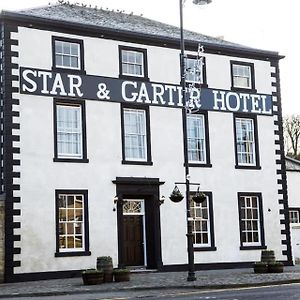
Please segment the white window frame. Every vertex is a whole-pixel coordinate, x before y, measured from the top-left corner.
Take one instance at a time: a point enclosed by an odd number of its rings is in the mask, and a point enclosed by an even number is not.
[[[67,158],[82,159],[83,157],[83,133],[82,112],[82,106],[80,105],[70,105],[62,103],[57,103],[56,106],[56,128],[57,128],[56,132],[57,154],[57,158]],[[77,110],[78,112],[77,114],[79,118],[78,119],[77,124],[78,122],[78,128],[71,127],[67,128],[60,127],[60,121],[59,117],[60,111],[63,107],[63,109]],[[78,137],[78,142],[77,146],[79,151],[78,153],[64,152],[60,152],[59,148],[59,138],[60,134],[65,136],[70,135],[77,135]],[[66,139],[62,142],[66,143]],[[66,119],[65,122],[66,124]]]
[[[81,46],[79,43],[75,42],[71,42],[65,41],[58,39],[56,41],[56,38],[54,43],[55,67],[57,68],[70,69],[77,70],[81,70]],[[58,64],[57,55],[59,55],[63,57],[76,58],[77,58],[77,61],[78,67],[67,66],[62,63],[63,64]],[[57,51],[57,43],[61,43],[61,48],[64,49],[64,45],[68,45],[70,48],[70,53],[58,52]],[[71,51],[71,45],[76,45],[77,49],[78,55],[72,54]]]
[[[291,224],[300,224],[300,214],[299,210],[295,210],[291,209],[289,211],[289,219]],[[296,219],[296,223],[295,221]]]
[[[249,65],[240,64],[236,63],[233,63],[232,66],[232,77],[233,87],[235,88],[252,89],[252,73],[251,66]],[[239,79],[244,79],[248,81],[248,85],[239,84]]]
[[[192,163],[203,164],[207,163],[207,159],[206,138],[205,117],[203,114],[188,114],[187,117],[187,131],[188,151],[188,155],[189,163]],[[198,154],[196,155],[198,159],[191,159],[192,152],[196,152]],[[197,132],[196,136],[191,136],[190,134],[191,130],[192,130]],[[195,147],[197,148],[191,149],[190,144],[194,142],[197,146]],[[197,128],[191,128],[191,125],[197,123]],[[201,160],[201,152],[203,152],[203,156]],[[203,149],[200,149],[202,145]]]
[[[248,195],[250,196],[239,196],[241,214],[240,217],[240,223],[241,229],[240,227],[241,235],[241,243],[243,247],[260,246],[262,246],[261,227],[261,213],[260,200],[258,196]],[[248,237],[247,233],[252,233],[252,241],[247,241]],[[257,233],[258,238],[257,242],[253,241],[254,239],[254,234]],[[254,212],[255,208],[257,211],[257,218],[254,218]],[[256,200],[257,206],[253,206],[253,199],[255,199]],[[244,214],[244,218],[242,218],[242,212],[243,208],[245,210]],[[243,241],[243,233],[245,233],[246,241]],[[247,211],[250,211],[251,217],[247,216]],[[244,203],[244,208],[242,205],[242,200]],[[256,222],[257,229],[255,229],[255,224]],[[244,222],[244,230],[242,226]]]
[[[123,110],[123,114],[124,142],[124,155],[125,161],[137,161],[146,162],[147,160],[148,155],[147,150],[147,120],[146,111],[142,109],[136,109],[124,108]],[[142,132],[138,133],[139,132],[129,132],[127,131],[126,118],[126,114],[130,115],[134,114],[142,116],[144,124],[141,126]],[[144,157],[138,157],[130,156],[128,152],[126,147],[128,140],[128,138],[134,138],[134,137],[138,140],[142,141]],[[130,152],[133,153],[132,149]]]
[[[192,223],[193,245],[195,247],[210,247],[212,246],[211,241],[211,230],[210,209],[210,205],[209,198],[206,194],[206,200],[202,203],[198,203],[194,202],[191,198],[190,203],[190,212],[191,217],[189,217],[188,222]],[[203,235],[207,233],[207,243],[196,243],[196,235],[198,234],[202,237],[200,238],[203,242]],[[203,214],[206,209],[207,218],[203,218]],[[203,229],[203,222],[206,222],[206,230]],[[206,207],[203,207],[204,202],[206,205]],[[196,223],[198,223],[198,228],[200,229],[195,228],[197,227]]]
[[[59,229],[58,236],[59,251],[60,253],[71,252],[76,252],[80,251],[80,252],[85,250],[85,196],[84,194],[76,193],[72,194],[66,193],[60,193],[59,192],[57,202],[58,200],[58,217],[57,215],[58,221],[58,231]],[[80,208],[82,211],[82,220],[76,220],[74,217],[74,220],[67,220],[67,214],[68,210],[73,210],[74,216],[75,214],[75,210],[79,209],[75,207],[75,203],[73,208],[68,208],[67,205],[68,197],[74,197],[74,201],[76,204],[76,197],[81,197],[82,207]],[[68,248],[61,247],[60,242],[60,238],[65,237],[67,241],[69,236],[70,237],[74,239],[74,246],[76,242],[76,236],[81,236],[82,238],[82,247],[78,247]],[[65,230],[65,234],[61,234],[60,231],[60,225],[62,224],[66,226],[64,227],[71,226],[73,227],[74,234],[67,233],[67,227]],[[59,219],[60,213],[60,211],[65,211],[66,219],[65,221]],[[66,207],[61,207],[60,204],[60,197],[65,197],[65,199]],[[81,232],[82,233],[78,234],[75,233],[76,229],[77,226],[81,226]]]
[[[121,49],[121,57],[122,71],[122,75],[137,77],[145,77],[145,73],[144,56],[145,55],[143,51],[139,51],[127,49]],[[138,74],[134,73],[126,72],[125,71],[124,65],[132,65],[134,68],[138,66],[141,68],[141,73],[143,74]],[[134,55],[136,61],[132,62],[126,60],[123,60],[123,58],[131,54]],[[141,63],[140,65],[137,61],[137,56],[140,55],[141,57]]]
[[[235,131],[236,139],[236,144],[237,164],[240,166],[256,166],[257,163],[256,158],[256,146],[255,133],[256,135],[254,120],[250,118],[242,118],[236,117],[235,119],[235,123],[236,133]],[[246,127],[246,139],[242,139],[244,138],[244,131],[243,125],[247,126]],[[239,150],[239,146],[240,144],[243,149],[248,149],[245,151],[241,151]],[[247,159],[243,160],[243,158],[245,155]],[[252,163],[251,161],[252,158]]]

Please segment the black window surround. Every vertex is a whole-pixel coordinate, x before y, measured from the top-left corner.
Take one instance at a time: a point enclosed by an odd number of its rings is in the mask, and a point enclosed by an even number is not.
[[[85,101],[81,100],[68,100],[54,99],[53,106],[53,110],[54,116],[53,114],[54,126],[53,124],[54,132],[54,156],[53,161],[56,162],[80,163],[87,163],[90,161],[87,157],[87,149],[86,128],[86,120]],[[80,158],[64,158],[58,157],[57,136],[57,105],[74,106],[80,106],[81,108],[82,133],[82,157]]]
[[[235,168],[238,169],[248,169],[259,170],[261,169],[260,162],[259,148],[257,122],[257,116],[252,114],[244,114],[234,113],[233,116],[234,134],[234,138],[235,158]],[[236,118],[252,119],[253,120],[254,132],[255,152],[255,160],[256,164],[254,165],[241,165],[238,163],[237,142],[236,131],[237,133],[236,122]]]
[[[209,210],[209,215],[210,233],[210,239],[211,243],[210,247],[204,246],[203,247],[199,246],[193,246],[194,252],[203,251],[216,251],[217,249],[215,245],[214,228],[214,218],[213,201],[212,192],[204,191],[202,192],[206,195],[207,195]],[[193,193],[192,191],[191,196],[196,193]]]
[[[89,231],[88,210],[88,191],[86,190],[55,190],[55,195],[56,217],[56,248],[55,257],[81,256],[89,256],[92,254],[89,250]],[[84,203],[84,251],[78,251],[60,252],[59,243],[59,195],[62,194],[66,194],[68,195],[79,194],[83,195]]]
[[[149,81],[148,72],[148,64],[147,53],[147,49],[132,47],[119,45],[119,78],[124,79],[145,81]],[[131,51],[138,52],[143,54],[143,59],[144,75],[142,76],[137,76],[125,74],[123,74],[122,59],[122,52],[123,50],[127,51]]]
[[[208,88],[207,82],[206,65],[206,57],[203,56],[203,66],[202,70],[203,74],[202,76],[203,82],[201,84],[197,83],[196,82],[195,87],[196,87]],[[186,58],[191,59],[195,59],[196,61],[197,57],[196,55],[192,55],[188,54],[187,53]],[[186,80],[186,84],[187,86],[192,82],[190,82]]]
[[[69,38],[58,36],[52,36],[52,70],[55,72],[79,74],[86,74],[85,68],[84,57],[84,45],[83,40],[77,39]],[[55,43],[56,41],[60,41],[70,43],[74,43],[79,45],[80,61],[80,68],[78,69],[69,68],[65,67],[56,67],[56,58]]]
[[[201,167],[205,168],[205,167],[209,168],[212,167],[211,161],[210,158],[210,149],[209,132],[209,128],[208,115],[208,111],[204,111],[200,110],[195,113],[192,113],[192,115],[195,114],[199,114],[204,116],[205,135],[205,139],[206,155],[206,162],[204,163],[198,162],[200,163],[194,163],[196,162],[190,163],[189,161],[189,167]]]
[[[234,91],[252,93],[256,93],[257,91],[255,88],[255,76],[254,67],[254,63],[251,63],[239,61],[230,61],[231,79],[231,90]],[[234,86],[233,75],[233,65],[249,66],[250,67],[251,79],[251,87],[247,88],[236,87]]]
[[[153,165],[151,151],[151,143],[150,122],[150,117],[149,106],[142,105],[128,104],[121,104],[121,123],[122,145],[122,164],[135,165]],[[143,110],[145,111],[146,123],[146,131],[147,151],[147,156],[145,161],[126,160],[125,153],[125,137],[124,118],[124,109],[134,109]]]
[[[267,247],[265,243],[264,223],[263,212],[262,199],[262,195],[261,193],[245,192],[239,192],[237,193],[238,199],[239,220],[240,240],[240,250],[250,250],[267,249]],[[259,223],[260,229],[260,234],[261,240],[260,238],[261,245],[257,246],[244,246],[242,240],[242,236],[241,211],[241,207],[240,198],[245,196],[252,197],[257,197],[258,201],[259,214],[259,218],[260,224]]]

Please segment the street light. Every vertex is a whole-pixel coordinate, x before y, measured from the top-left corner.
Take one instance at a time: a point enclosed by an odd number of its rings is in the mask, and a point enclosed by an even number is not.
[[[186,87],[186,83],[185,76],[186,72],[185,67],[185,58],[184,54],[185,50],[184,38],[183,25],[183,4],[186,0],[179,0],[180,10],[180,36],[181,58],[181,67],[180,71],[181,79],[182,94],[183,106],[183,124],[184,146],[184,155],[185,175],[186,197],[186,203],[187,235],[187,240],[188,262],[188,272],[187,281],[196,281],[195,272],[194,259],[193,242],[192,225],[189,221],[190,215],[190,185],[189,181],[190,177],[189,173],[188,156],[188,151],[187,128],[187,110]],[[197,5],[203,5],[208,4],[212,2],[212,0],[193,0],[193,3]]]

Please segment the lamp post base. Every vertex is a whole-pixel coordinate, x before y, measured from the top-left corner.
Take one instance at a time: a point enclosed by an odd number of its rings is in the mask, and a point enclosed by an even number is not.
[[[196,281],[195,272],[189,272],[191,271],[188,272],[187,281]]]

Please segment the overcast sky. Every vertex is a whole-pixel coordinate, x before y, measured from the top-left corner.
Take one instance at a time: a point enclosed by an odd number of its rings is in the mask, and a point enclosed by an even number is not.
[[[184,12],[184,28],[213,36],[223,36],[227,40],[256,48],[275,51],[286,57],[280,63],[283,110],[284,114],[300,113],[300,97],[298,91],[298,76],[296,72],[300,67],[299,51],[296,45],[299,45],[300,27],[300,0],[214,0],[211,4],[204,6],[196,6],[192,4],[192,0],[186,0]],[[139,15],[173,25],[179,26],[179,0],[174,0],[76,0],[80,3],[89,4],[100,7],[112,9],[121,9],[128,13],[132,12]],[[0,0],[0,10],[15,10],[48,5],[49,2],[54,3],[56,1],[38,0]],[[76,1],[69,1],[73,3]]]

